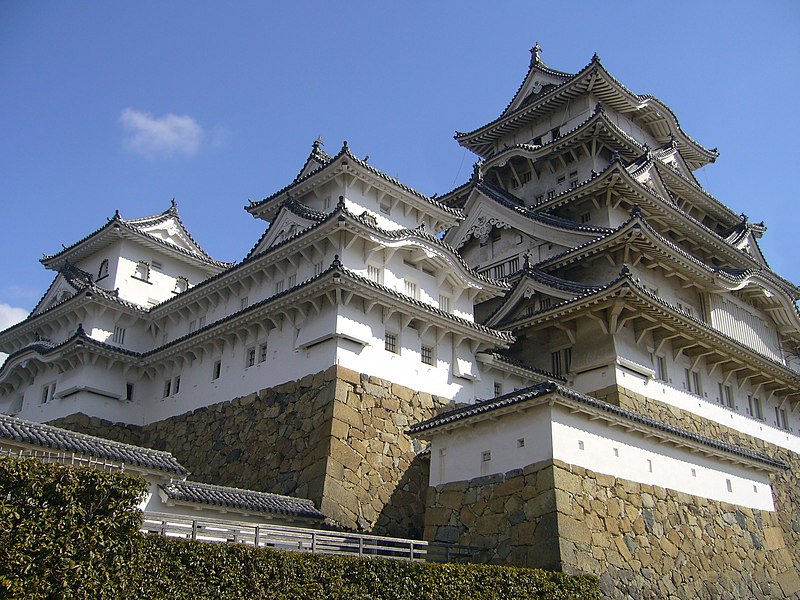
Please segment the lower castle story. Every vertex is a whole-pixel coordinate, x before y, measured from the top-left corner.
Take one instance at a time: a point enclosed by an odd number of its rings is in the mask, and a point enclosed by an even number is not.
[[[306,497],[344,526],[376,533],[473,546],[490,562],[595,574],[609,597],[738,598],[785,598],[800,595],[800,507],[796,495],[799,454],[720,425],[711,432],[705,419],[621,388],[604,391],[613,404],[582,395],[570,399],[568,390],[555,384],[540,384],[494,399],[454,409],[448,401],[390,381],[335,366],[314,375],[142,427],[114,424],[77,414],[52,423],[60,426],[171,452],[201,481]],[[610,450],[621,453],[619,466],[595,463],[593,469],[565,460],[558,446],[584,446],[583,452],[598,455],[593,436],[605,430]],[[657,472],[630,470],[640,454]],[[700,476],[705,492],[686,492]],[[710,491],[715,475],[721,473],[721,492]],[[675,477],[676,465],[687,465],[686,478]],[[527,458],[513,462],[513,453],[527,450]],[[450,431],[431,433],[445,421]],[[665,464],[673,473],[658,472]]]

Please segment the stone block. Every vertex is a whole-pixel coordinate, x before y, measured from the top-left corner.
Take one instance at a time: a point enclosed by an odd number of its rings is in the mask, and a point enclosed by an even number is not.
[[[764,529],[764,541],[767,550],[777,550],[785,547],[785,542],[782,529],[778,527],[769,527]]]
[[[588,528],[584,522],[561,515],[558,516],[558,532],[559,536],[565,539],[586,544],[591,543],[591,534]]]

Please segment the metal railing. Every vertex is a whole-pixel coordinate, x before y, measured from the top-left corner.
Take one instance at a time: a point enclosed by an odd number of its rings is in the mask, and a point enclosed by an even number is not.
[[[199,541],[240,543],[257,547],[324,554],[345,555],[419,561],[426,559],[428,545],[427,541],[310,529],[268,524],[258,524],[212,519],[199,519],[163,513],[145,512],[142,532]]]

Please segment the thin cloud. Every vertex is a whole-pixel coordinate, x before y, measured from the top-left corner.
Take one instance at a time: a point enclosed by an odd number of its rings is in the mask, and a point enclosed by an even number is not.
[[[159,117],[129,107],[124,109],[120,116],[120,121],[128,134],[125,140],[126,147],[135,152],[147,158],[167,157],[178,154],[192,157],[197,151],[203,138],[204,133],[203,129],[191,116],[183,115],[167,114]]]
[[[27,317],[29,313],[28,310],[18,307],[14,307],[4,303],[0,303],[0,331],[1,331],[21,321]],[[0,366],[4,363],[8,355],[0,352]]]

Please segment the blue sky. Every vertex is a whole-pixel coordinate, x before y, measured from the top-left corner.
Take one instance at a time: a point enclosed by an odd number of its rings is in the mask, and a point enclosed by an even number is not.
[[[615,2],[330,2],[31,2],[0,0],[0,190],[4,223],[0,243],[0,329],[32,308],[54,276],[37,263],[43,252],[52,253],[99,227],[117,209],[128,218],[163,212],[174,196],[193,235],[212,255],[223,260],[240,260],[265,228],[241,209],[249,198],[260,199],[287,184],[296,175],[317,135],[323,137],[326,149],[335,153],[346,138],[356,155],[370,155],[370,163],[425,193],[444,193],[467,178],[475,158],[451,139],[455,130],[469,131],[499,116],[524,76],[533,42],[540,41],[543,60],[554,68],[576,72],[597,52],[608,69],[633,91],[656,95],[675,111],[684,130],[708,147],[719,147],[720,159],[697,174],[701,183],[720,200],[768,226],[762,245],[774,270],[800,284],[795,240],[800,230],[794,149],[800,133],[794,108],[800,85],[800,3],[792,1],[631,3]]]

